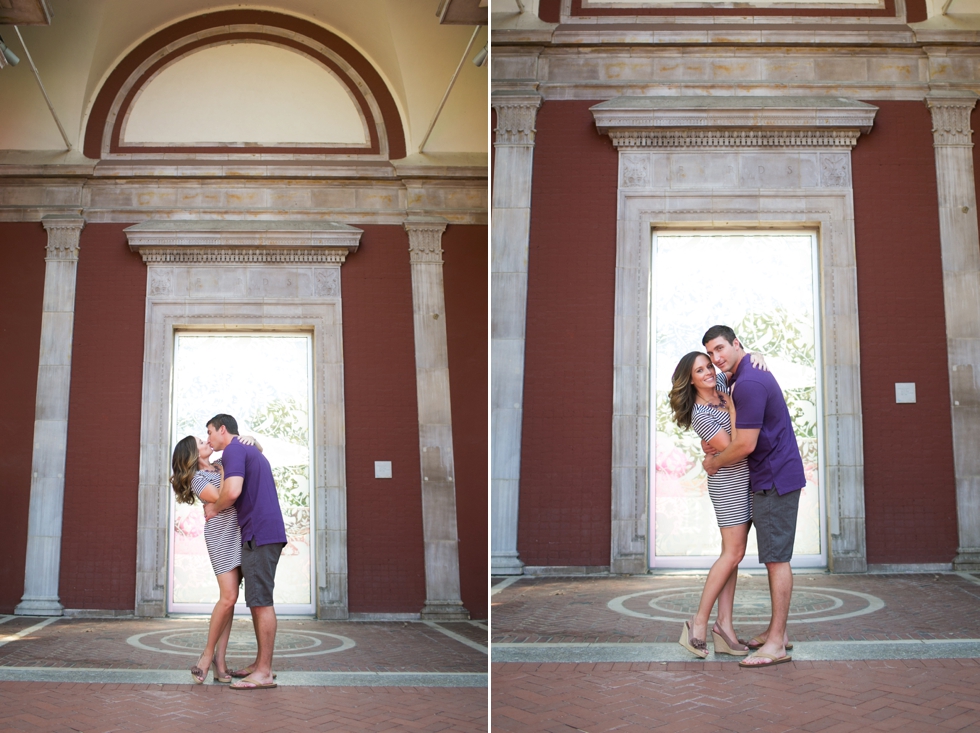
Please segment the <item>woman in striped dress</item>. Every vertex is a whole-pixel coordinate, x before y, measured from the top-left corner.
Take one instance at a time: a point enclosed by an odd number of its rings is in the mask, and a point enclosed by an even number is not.
[[[737,637],[732,620],[738,565],[744,556],[752,515],[752,506],[748,462],[744,459],[708,477],[708,491],[722,536],[722,552],[709,571],[696,615],[682,630],[680,644],[702,659],[708,655],[706,641],[709,617],[717,599],[718,613],[712,632],[715,652],[743,656],[749,653],[748,647]],[[700,438],[718,451],[723,450],[735,437],[735,410],[728,393],[727,375],[717,372],[709,357],[701,352],[690,352],[682,358],[674,371],[669,399],[675,422],[682,428],[693,428]],[[763,363],[762,358],[752,354],[752,364]]]
[[[226,667],[225,656],[241,581],[241,535],[235,506],[231,505],[205,524],[204,535],[213,569],[217,578],[220,594],[211,616],[207,644],[197,664],[190,670],[195,683],[200,684],[206,680],[209,669],[214,668],[214,682],[230,683],[232,679]],[[194,504],[197,498],[205,504],[217,501],[223,477],[223,468],[220,462],[210,463],[209,459],[213,451],[207,441],[188,435],[178,443],[172,457],[173,474],[170,479],[178,503]]]

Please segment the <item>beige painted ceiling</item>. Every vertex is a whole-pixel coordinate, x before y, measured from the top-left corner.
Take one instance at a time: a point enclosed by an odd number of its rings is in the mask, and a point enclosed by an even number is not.
[[[211,2],[197,0],[50,0],[53,18],[50,26],[26,26],[19,28],[53,104],[74,147],[79,148],[89,110],[103,82],[118,62],[144,39],[173,22],[207,12],[243,8],[272,10],[294,15],[319,24],[347,40],[371,62],[388,85],[402,115],[408,155],[416,153],[475,27],[440,24],[436,14],[440,0],[271,0],[260,4]],[[0,69],[0,98],[3,102],[0,124],[0,150],[57,150],[65,147],[33,76],[12,27],[0,25],[0,36],[22,59],[21,65]],[[468,58],[424,150],[428,153],[487,153],[488,66],[478,68]],[[472,56],[488,42],[486,28],[482,28],[468,56]]]

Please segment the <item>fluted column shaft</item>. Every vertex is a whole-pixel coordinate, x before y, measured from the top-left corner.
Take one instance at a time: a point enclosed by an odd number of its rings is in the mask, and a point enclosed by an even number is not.
[[[59,598],[59,581],[73,324],[76,276],[80,234],[85,222],[78,216],[46,216],[41,221],[48,234],[43,300],[35,416],[24,596],[14,612],[21,615],[61,615],[63,608]]]
[[[537,93],[501,91],[492,93],[491,102],[497,114],[492,197],[491,331],[491,572],[495,575],[517,575],[524,571],[517,549],[517,536],[523,407],[524,359],[532,169],[536,114],[542,100]]]
[[[446,226],[446,220],[438,218],[412,217],[405,222],[411,260],[419,430],[426,587],[426,601],[420,617],[431,619],[468,619],[469,615],[461,602],[458,550],[458,539],[447,336],[441,239]]]
[[[959,570],[980,570],[980,453],[976,448],[976,437],[980,432],[980,391],[977,380],[980,375],[980,253],[970,117],[978,96],[970,92],[943,92],[928,95],[926,102],[932,114],[937,180],[952,421],[953,447],[957,502],[959,546],[954,565]]]

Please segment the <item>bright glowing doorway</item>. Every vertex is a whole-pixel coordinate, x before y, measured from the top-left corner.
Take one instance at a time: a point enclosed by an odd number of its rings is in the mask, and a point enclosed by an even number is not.
[[[171,414],[171,446],[187,435],[206,436],[206,421],[217,413],[228,413],[237,419],[241,435],[255,435],[272,465],[288,541],[278,565],[274,601],[280,614],[314,614],[314,565],[311,560],[314,509],[311,488],[313,445],[312,335],[297,333],[216,333],[182,332],[175,334]],[[201,504],[177,504],[170,493],[170,564],[168,606],[170,612],[209,613],[218,598],[218,589],[203,537],[204,518]],[[242,592],[236,612],[247,613]]]
[[[764,354],[787,399],[808,480],[800,501],[793,567],[823,567],[827,562],[825,517],[822,483],[823,469],[819,323],[818,249],[816,235],[809,232],[697,232],[657,231],[653,238],[651,287],[651,381],[654,391],[652,420],[650,513],[651,521],[650,567],[707,568],[720,553],[720,536],[701,464],[700,441],[693,431],[682,431],[673,423],[667,401],[674,366],[685,353],[703,349],[700,341],[707,328],[718,323],[731,326],[748,350]],[[743,567],[758,567],[755,531],[751,530]]]

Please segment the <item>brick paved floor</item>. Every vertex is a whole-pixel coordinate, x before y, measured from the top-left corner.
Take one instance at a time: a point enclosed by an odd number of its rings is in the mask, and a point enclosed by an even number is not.
[[[976,660],[893,660],[872,662],[795,662],[765,671],[741,670],[736,663],[711,663],[684,670],[685,664],[618,664],[576,665],[492,664],[492,731],[600,732],[635,733],[654,730],[660,733],[731,733],[805,731],[816,733],[844,733],[850,731],[894,731],[907,732],[980,730],[980,666]]]
[[[684,613],[677,612],[667,621],[627,616],[608,609],[607,602],[617,597],[672,588],[688,590],[696,603],[704,577],[667,575],[581,578],[526,578],[492,596],[492,642],[577,641],[676,642]],[[820,623],[791,623],[790,637],[801,641],[960,638],[980,638],[980,584],[955,574],[901,575],[839,575],[818,573],[795,576],[794,597],[813,587],[870,594],[884,602],[884,608],[869,614]],[[750,591],[767,598],[767,581],[764,575],[740,576],[736,599]],[[845,606],[819,615],[840,615],[867,606],[857,597],[841,593]],[[748,622],[736,613],[736,627],[743,637],[765,628],[765,621]],[[637,597],[623,604],[629,609],[655,616],[659,613],[648,607],[649,595]],[[792,616],[805,622],[806,616]]]
[[[275,663],[277,669],[304,671],[432,671],[486,672],[487,657],[423,623],[393,622],[332,622],[309,620],[281,620],[278,629],[278,640],[311,632],[313,636],[329,634],[352,639],[356,646],[342,652],[293,656],[281,647]],[[127,642],[130,637],[152,634],[140,642],[163,649],[187,652],[184,648],[169,647],[163,640],[183,629],[192,630],[191,640],[199,637],[202,649],[208,621],[196,618],[172,618],[168,619],[124,619],[102,620],[61,619],[32,636],[30,643],[11,643],[0,647],[0,667],[24,666],[147,669],[185,669],[194,664],[193,654],[163,653],[141,649]],[[231,661],[245,663],[254,656],[253,633],[250,621],[242,619],[235,622],[230,643],[248,645],[252,650],[230,656]],[[468,623],[439,623],[441,627],[484,645],[487,641],[487,631]],[[0,636],[15,634],[39,622],[36,618],[18,617],[0,625]],[[340,644],[332,637],[321,636],[326,646],[332,648]]]
[[[682,731],[686,733],[807,731],[813,733],[843,733],[847,731],[980,731],[980,659],[875,659],[876,649],[892,640],[980,640],[980,580],[975,576],[952,574],[839,576],[811,573],[795,576],[797,594],[789,636],[799,642],[854,643],[867,654],[859,661],[796,661],[766,670],[743,670],[733,661],[714,661],[618,663],[493,662],[491,666],[492,731],[587,732]],[[491,642],[511,645],[509,651],[569,642],[676,645],[681,620],[704,580],[695,576],[657,575],[639,577],[523,578],[492,595]],[[746,636],[766,625],[751,615],[763,611],[756,602],[766,589],[765,576],[740,577],[742,616],[736,604],[736,627]],[[618,612],[609,603],[620,598]]]
[[[484,686],[436,686],[485,684],[488,666],[486,629],[471,623],[335,622],[281,619],[277,637],[283,648],[273,661],[282,684],[276,689],[237,693],[220,684],[85,684],[78,682],[0,681],[0,731],[60,732],[159,731],[487,731],[488,689]],[[204,618],[86,620],[62,618],[35,629],[45,619],[3,616],[0,626],[0,675],[26,675],[29,680],[52,673],[67,679],[113,674],[135,677],[160,674],[190,680],[187,670],[196,661],[192,649],[207,629]],[[388,676],[377,682],[371,674],[352,683],[373,687],[308,686],[288,680],[347,673],[400,673],[420,686],[378,686],[384,684],[406,685]],[[238,620],[232,632],[232,645],[238,652],[230,661],[245,664],[254,653],[254,638],[249,620]]]
[[[176,732],[200,733],[236,731],[259,733],[310,731],[456,731],[474,733],[487,730],[487,689],[379,688],[366,689],[281,687],[272,690],[233,692],[219,685],[109,685],[0,682],[0,731],[111,733]]]

